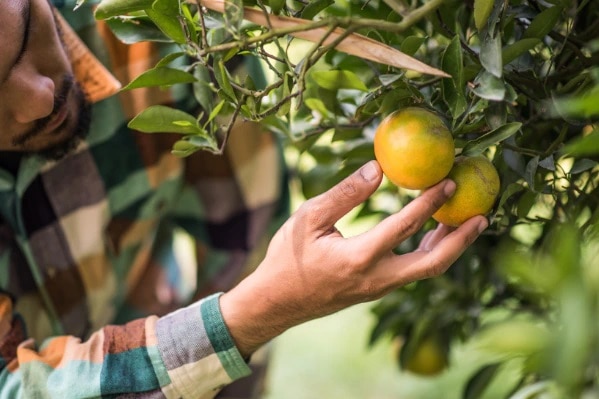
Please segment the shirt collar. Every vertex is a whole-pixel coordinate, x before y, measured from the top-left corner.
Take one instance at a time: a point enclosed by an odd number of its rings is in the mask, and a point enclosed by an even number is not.
[[[118,93],[122,85],[94,55],[78,36],[58,11],[55,13],[72,66],[74,74],[76,79],[82,86],[87,95],[89,101],[96,103]]]

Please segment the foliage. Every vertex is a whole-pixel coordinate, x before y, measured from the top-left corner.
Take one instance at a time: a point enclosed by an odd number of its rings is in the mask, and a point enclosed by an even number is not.
[[[487,156],[501,173],[501,196],[494,207],[488,232],[442,277],[418,282],[388,295],[373,309],[379,321],[372,333],[372,341],[391,336],[402,336],[407,351],[432,335],[440,335],[445,351],[457,340],[475,340],[487,351],[505,355],[505,361],[491,363],[474,374],[463,390],[465,398],[478,398],[508,360],[517,357],[526,359],[521,382],[514,389],[513,398],[599,397],[599,339],[596,319],[599,290],[597,269],[599,178],[599,0],[370,0],[233,0],[223,3],[213,0],[180,2],[176,0],[103,0],[96,11],[124,41],[155,40],[176,42],[177,48],[155,68],[142,75],[127,88],[152,85],[163,86],[191,82],[204,112],[196,116],[158,106],[146,110],[132,122],[132,127],[149,132],[167,130],[182,135],[174,150],[184,157],[199,149],[221,152],[231,125],[237,117],[257,121],[278,134],[302,154],[296,168],[306,197],[315,196],[373,157],[372,133],[383,117],[404,106],[418,106],[436,111],[452,130],[458,153]],[[357,217],[382,217],[400,208],[418,193],[385,183],[361,209]],[[267,74],[263,83],[255,75],[241,76],[233,67],[235,59],[260,63]],[[431,220],[419,235],[399,246],[398,252],[414,250],[421,235],[435,224]],[[170,65],[176,59],[185,59],[183,68]],[[353,46],[336,47],[353,38]],[[230,115],[223,127],[221,115]]]

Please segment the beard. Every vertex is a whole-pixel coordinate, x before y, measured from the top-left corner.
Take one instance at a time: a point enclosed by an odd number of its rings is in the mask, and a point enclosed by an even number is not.
[[[50,160],[59,160],[63,158],[75,149],[82,140],[86,138],[89,132],[92,118],[92,107],[80,85],[76,82],[73,82],[72,85],[78,111],[75,126],[65,140],[39,152],[38,155]],[[66,101],[66,97],[61,101]],[[73,80],[72,75],[69,79]]]
[[[74,96],[76,105],[76,120],[74,126],[67,135],[65,139],[46,148],[32,152],[26,152],[27,155],[37,155],[49,160],[59,160],[63,158],[75,149],[82,140],[88,135],[90,128],[92,116],[92,107],[80,85],[75,80],[72,74],[68,74],[64,77],[61,91],[55,95],[53,112],[50,115],[37,121],[34,127],[24,134],[18,137],[13,142],[13,146],[22,147],[39,132],[43,130],[56,113],[60,111],[66,104],[70,92]]]

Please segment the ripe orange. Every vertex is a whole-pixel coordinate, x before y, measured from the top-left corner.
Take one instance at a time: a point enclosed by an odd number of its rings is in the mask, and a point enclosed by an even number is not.
[[[454,165],[448,176],[455,182],[457,187],[454,194],[437,212],[433,214],[433,218],[438,221],[449,226],[458,226],[470,218],[476,215],[486,215],[492,208],[499,192],[500,186],[500,180],[497,171],[491,162],[486,158],[482,156],[470,157],[461,156],[456,158]]]
[[[447,176],[453,164],[454,158],[454,144],[452,135],[441,119],[430,111],[416,107],[409,107],[392,113],[383,120],[376,129],[374,140],[374,148],[375,156],[387,178],[397,186],[410,189],[424,189],[437,183]]]

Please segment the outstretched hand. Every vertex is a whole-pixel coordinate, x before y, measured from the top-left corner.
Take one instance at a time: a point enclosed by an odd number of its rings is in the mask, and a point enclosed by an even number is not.
[[[270,244],[265,258],[256,271],[229,292],[225,293],[220,300],[222,314],[240,351],[247,355],[269,340],[291,327],[306,321],[332,313],[355,304],[380,298],[394,289],[414,281],[441,275],[453,263],[487,226],[487,220],[482,216],[474,217],[455,229],[439,224],[438,228],[426,234],[417,250],[406,254],[397,255],[392,250],[419,230],[431,216],[455,191],[455,182],[445,180],[428,189],[397,213],[388,217],[368,231],[357,236],[346,238],[334,227],[339,219],[374,193],[382,179],[382,173],[377,161],[371,161],[328,191],[305,202],[274,236]]]

